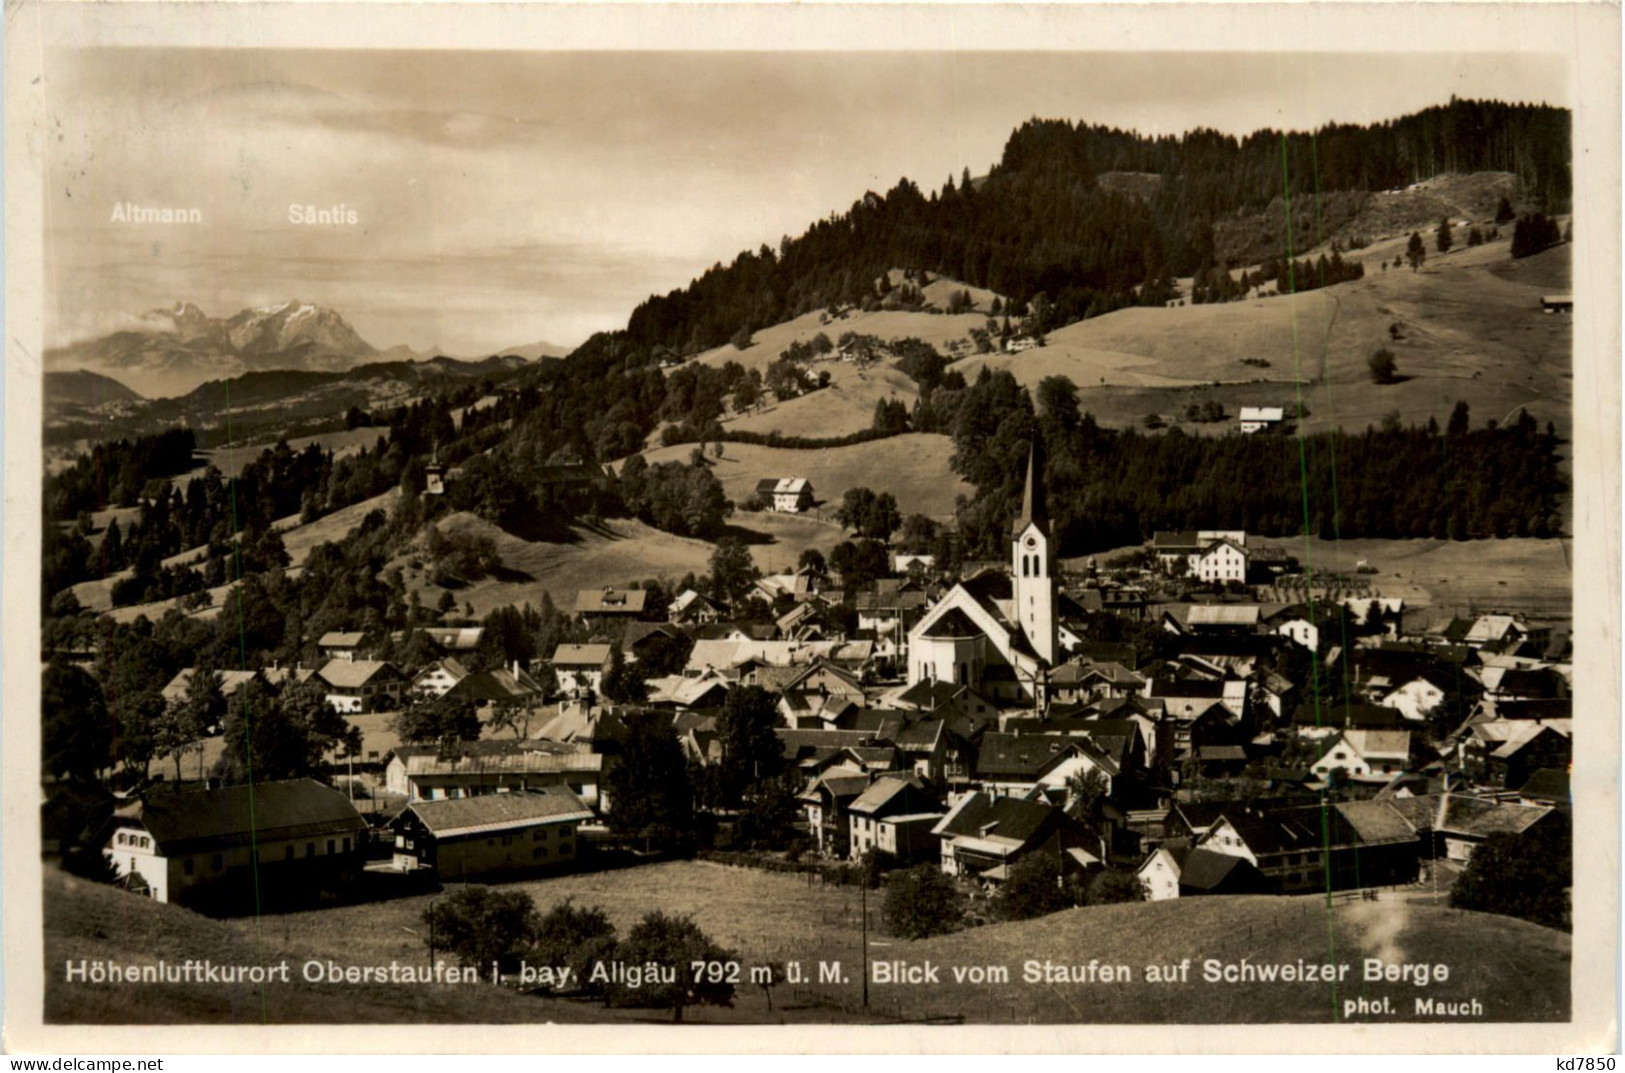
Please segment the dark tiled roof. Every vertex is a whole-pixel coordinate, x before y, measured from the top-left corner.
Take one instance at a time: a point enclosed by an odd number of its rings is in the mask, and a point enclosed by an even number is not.
[[[942,835],[981,837],[985,833],[1025,843],[1035,837],[1048,819],[1059,811],[1050,805],[1008,797],[992,798],[982,793],[975,793],[962,804],[940,829]]]
[[[152,835],[166,856],[210,848],[245,845],[261,840],[355,834],[367,826],[343,793],[309,779],[224,787],[219,789],[151,793],[146,799],[116,812],[116,817],[137,821]]]
[[[1001,776],[1035,776],[1067,753],[1077,748],[1078,741],[1063,735],[987,733],[983,737],[978,750],[975,771],[978,777]]]
[[[1179,886],[1200,890],[1211,890],[1219,886],[1239,868],[1252,868],[1244,858],[1197,848],[1187,850],[1180,862]]]
[[[1570,800],[1570,776],[1567,771],[1546,768],[1535,771],[1518,791],[1521,796],[1567,804]]]
[[[922,638],[964,638],[980,636],[983,631],[958,607],[950,609],[921,633]]]
[[[564,787],[549,787],[538,791],[488,794],[459,799],[419,802],[409,805],[406,811],[413,813],[432,832],[438,835],[466,834],[552,822],[584,821],[592,818],[592,811],[578,798]]]

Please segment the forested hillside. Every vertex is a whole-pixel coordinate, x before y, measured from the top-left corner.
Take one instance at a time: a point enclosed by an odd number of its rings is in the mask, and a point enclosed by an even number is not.
[[[1046,330],[1141,301],[1161,305],[1173,277],[1199,276],[1226,265],[1214,228],[1238,216],[1265,211],[1277,198],[1336,208],[1341,220],[1358,201],[1333,195],[1386,190],[1449,172],[1496,171],[1516,175],[1530,210],[1567,212],[1571,195],[1569,112],[1545,106],[1454,100],[1407,117],[1371,126],[1333,125],[1306,134],[1263,130],[1241,139],[1207,130],[1157,138],[1062,120],[1031,120],[1014,131],[986,181],[973,182],[968,171],[931,194],[906,178],[882,196],[869,192],[846,212],[815,223],[803,236],[741,254],[730,266],[715,266],[687,287],[645,301],[631,316],[626,336],[637,347],[687,353],[721,345],[742,329],[755,330],[831,304],[860,305],[875,297],[875,280],[895,265],[929,270],[1042,307]],[[1315,244],[1314,233],[1298,233],[1290,250],[1284,231],[1268,257],[1282,257]]]

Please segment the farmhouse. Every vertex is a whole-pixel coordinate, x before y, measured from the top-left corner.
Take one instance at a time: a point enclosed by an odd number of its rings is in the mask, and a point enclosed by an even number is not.
[[[354,660],[358,658],[359,651],[365,643],[365,633],[358,631],[329,631],[318,639],[317,646],[323,656],[329,659]]]
[[[693,589],[687,589],[670,602],[668,609],[668,618],[671,623],[679,625],[695,624],[704,625],[716,622],[720,616],[721,611],[717,604]]]
[[[1193,572],[1198,579],[1211,584],[1227,582],[1244,583],[1247,577],[1249,554],[1245,547],[1226,539],[1211,544],[1196,557]]]
[[[592,808],[607,808],[601,793],[605,757],[599,753],[583,751],[577,746],[533,739],[528,741],[490,740],[459,743],[451,750],[441,745],[405,745],[396,750],[385,770],[385,790],[413,801],[455,799],[562,785]]]
[[[836,767],[819,774],[799,796],[806,812],[808,826],[818,854],[835,858],[847,852],[851,844],[849,806],[870,787],[871,777],[864,772],[847,767]]]
[[[104,845],[122,887],[163,902],[195,902],[213,898],[230,900],[234,907],[250,907],[253,901],[238,903],[235,896],[247,895],[256,880],[267,891],[310,893],[343,885],[360,873],[366,824],[344,795],[309,778],[202,790],[156,792],[112,813]]]
[[[1284,418],[1284,407],[1242,406],[1239,415],[1240,430],[1244,433],[1252,433],[1268,429],[1280,424]]]
[[[326,700],[339,713],[358,713],[388,709],[398,705],[407,681],[392,664],[383,661],[334,658],[316,673],[327,688]]]
[[[218,695],[223,699],[228,699],[233,696],[248,682],[255,678],[259,672],[248,670],[222,670],[217,672],[219,679],[219,688]],[[176,704],[184,702],[190,688],[191,681],[196,672],[195,668],[184,668],[161,689],[161,695],[167,703]]]
[[[814,505],[814,493],[810,480],[798,477],[777,478],[765,478],[759,481],[756,488],[757,495],[767,509],[779,512],[799,513]]]
[[[977,877],[998,881],[1008,878],[1010,868],[1032,852],[1055,858],[1059,869],[1086,868],[1101,862],[1105,854],[1099,838],[1059,808],[1043,803],[976,792],[965,795],[932,830],[941,842],[941,869],[945,874]]]
[[[644,613],[648,593],[641,589],[617,589],[612,586],[607,586],[600,590],[583,590],[578,592],[575,607],[577,614],[586,625],[593,626],[634,621]]]
[[[848,858],[857,859],[871,849],[899,860],[934,859],[938,852],[938,841],[931,831],[943,817],[939,804],[919,779],[911,775],[885,775],[871,784],[848,805],[849,829]]]
[[[1468,862],[1476,848],[1492,835],[1500,833],[1522,835],[1542,825],[1560,826],[1566,818],[1554,808],[1498,801],[1455,794],[1443,794],[1438,801],[1438,810],[1433,822],[1433,830],[1442,846],[1443,855],[1451,861]]]
[[[1551,294],[1542,296],[1541,301],[1543,313],[1572,313],[1574,308],[1574,300],[1572,294]]]
[[[607,644],[566,644],[557,646],[550,662],[556,674],[559,689],[563,692],[578,695],[586,693],[599,694],[602,689],[602,679],[609,669],[612,658],[611,646]]]
[[[454,658],[447,657],[429,664],[413,677],[410,688],[413,694],[434,697],[443,696],[472,673]]]
[[[1191,847],[1183,840],[1170,840],[1151,853],[1137,870],[1136,874],[1149,902],[1196,895],[1256,893],[1265,889],[1265,881],[1253,864],[1242,857]]]
[[[456,800],[422,801],[408,805],[389,825],[394,832],[394,867],[405,872],[432,868],[443,881],[562,868],[574,863],[578,855],[578,826],[593,819],[593,812],[577,797],[563,786],[495,794]]]

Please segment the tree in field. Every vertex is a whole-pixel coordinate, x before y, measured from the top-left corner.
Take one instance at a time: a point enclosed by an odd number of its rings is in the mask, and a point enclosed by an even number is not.
[[[1568,889],[1572,884],[1572,848],[1569,830],[1554,823],[1546,823],[1522,834],[1494,833],[1474,850],[1471,859],[1451,890],[1452,907],[1517,917],[1550,927],[1568,929],[1569,917]]]
[[[717,732],[722,751],[721,768],[721,790],[725,804],[732,806],[739,804],[748,788],[762,780],[777,777],[783,765],[783,746],[775,732],[779,719],[774,695],[759,686],[735,686],[729,690],[717,720]]]
[[[1561,232],[1557,221],[1540,213],[1535,213],[1519,218],[1515,226],[1510,250],[1512,258],[1517,259],[1529,256],[1558,244],[1561,240]]]
[[[1418,271],[1425,262],[1427,255],[1425,245],[1419,233],[1413,232],[1407,244],[1406,257],[1414,271]]]
[[[1049,853],[1036,852],[1029,854],[1016,864],[995,897],[995,908],[1000,917],[1007,920],[1021,920],[1049,914],[1070,907],[1075,904],[1063,881],[1057,858]]]
[[[752,344],[753,333],[748,326],[742,326],[733,336],[731,340],[733,346],[738,350],[743,350],[749,348]]]
[[[840,574],[845,587],[849,589],[860,589],[886,574],[888,561],[885,545],[878,540],[859,540],[855,541],[843,541],[831,549],[829,563],[831,570]]]
[[[1484,237],[1481,231],[1476,226],[1469,229],[1467,240],[1467,246],[1470,248],[1477,247],[1483,244]]]
[[[613,804],[607,817],[610,827],[619,834],[651,840],[678,841],[691,837],[693,814],[693,789],[682,748],[669,718],[654,712],[632,712],[625,717],[626,737],[622,743],[620,762],[608,777],[609,797]]]
[[[316,776],[325,753],[341,748],[353,753],[360,747],[360,733],[333,710],[320,686],[313,680],[290,687],[280,695],[255,677],[239,688],[228,703],[224,732],[224,750],[214,772],[227,783],[262,782]]]
[[[648,698],[648,688],[640,668],[628,663],[621,645],[617,644],[612,647],[610,667],[603,680],[603,692],[606,699],[616,703],[640,703]]]
[[[1440,254],[1449,252],[1453,244],[1453,236],[1449,218],[1446,216],[1441,219],[1436,232],[1436,244]]]
[[[1094,875],[1088,884],[1085,894],[1085,903],[1090,906],[1141,901],[1145,900],[1145,891],[1134,872],[1123,869],[1109,868]]]
[[[633,988],[619,981],[609,984],[609,1001],[618,1006],[672,1009],[674,1022],[682,1022],[686,1008],[703,1005],[732,1006],[736,987],[726,973],[726,964],[736,958],[736,954],[720,946],[686,916],[670,916],[659,910],[648,913],[617,947],[617,958],[625,965],[653,964],[671,972],[675,979]]]
[[[211,727],[219,725],[225,717],[227,704],[222,691],[222,679],[218,671],[206,666],[198,666],[188,679],[185,694],[179,699],[168,704],[155,729],[155,751],[159,756],[168,755],[174,760],[176,781],[181,781],[183,757],[189,753],[201,754],[203,738]]]
[[[613,960],[617,940],[616,930],[604,911],[597,907],[577,907],[569,897],[538,918],[534,932],[534,943],[528,958],[540,964],[569,967],[578,987],[590,993],[602,993],[604,984],[589,980],[594,962]]]
[[[472,699],[445,696],[435,697],[419,695],[411,700],[393,720],[392,727],[403,742],[412,743],[434,742],[446,740],[476,741],[481,735],[481,722]]]
[[[744,597],[760,574],[748,549],[741,541],[733,537],[726,537],[718,542],[710,558],[710,572],[714,597],[728,603],[733,603]]]
[[[538,918],[531,896],[519,890],[503,890],[482,886],[467,886],[434,902],[423,914],[424,940],[428,941],[431,927],[437,950],[448,950],[463,964],[486,972],[494,961],[502,971],[512,971],[535,939]]]
[[[41,699],[42,725],[42,767],[47,775],[90,784],[110,764],[113,732],[102,691],[96,679],[79,667],[54,660],[44,670]]]
[[[886,880],[882,917],[891,933],[901,938],[916,939],[954,931],[962,914],[960,894],[950,879],[936,866],[921,865],[911,869],[892,873]]]
[[[1396,381],[1397,369],[1396,361],[1392,352],[1385,348],[1381,348],[1374,352],[1368,359],[1368,368],[1373,382],[1382,385],[1391,384]]]
[[[1494,218],[1497,225],[1505,224],[1516,219],[1516,213],[1507,198],[1503,196],[1500,200]]]
[[[810,576],[817,578],[826,577],[828,568],[826,561],[822,553],[816,548],[809,547],[803,550],[798,559],[798,569],[807,571]]]

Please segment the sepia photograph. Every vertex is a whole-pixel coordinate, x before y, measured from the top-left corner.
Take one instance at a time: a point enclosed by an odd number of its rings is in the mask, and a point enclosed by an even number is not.
[[[1216,47],[1132,23],[1134,48],[1085,34],[1086,14],[920,8],[861,45],[864,8],[799,12],[810,37],[792,46],[762,9],[727,33],[697,15],[623,31],[637,13],[516,7],[417,34],[456,5],[422,5],[394,35],[317,3],[307,13],[182,11],[159,33],[164,5],[43,5],[28,48],[8,48],[8,122],[32,220],[8,219],[8,316],[7,491],[7,967],[27,961],[41,1030],[271,1026],[883,1027],[937,1042],[986,1026],[1410,1026],[1545,1031],[1544,1044],[1616,1048],[1618,860],[1618,54],[1550,46],[1551,14],[1467,47],[1473,8],[1380,16],[1410,51],[1305,31],[1306,48],[1232,25]],[[982,39],[908,30],[932,14],[968,29],[1017,20]],[[1611,162],[1613,185],[1581,182],[1591,148]],[[1582,141],[1600,113],[1609,144]]]

